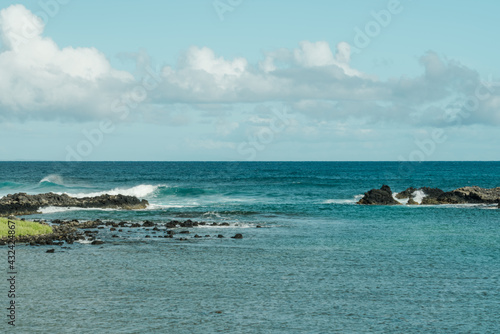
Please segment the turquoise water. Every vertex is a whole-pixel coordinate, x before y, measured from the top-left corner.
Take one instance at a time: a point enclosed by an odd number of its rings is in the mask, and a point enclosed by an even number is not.
[[[50,191],[82,196],[86,194],[123,193],[149,199],[151,207],[140,211],[58,209],[50,208],[28,218],[56,219],[88,219],[167,222],[171,219],[187,219],[230,223],[228,227],[194,227],[187,241],[144,237],[150,232],[139,228],[116,239],[102,229],[103,246],[74,243],[51,254],[44,253],[50,246],[32,247],[18,246],[16,263],[19,269],[16,332],[63,333],[337,333],[497,333],[500,328],[500,211],[490,206],[365,207],[353,204],[363,192],[388,183],[396,192],[411,186],[432,186],[448,190],[467,185],[499,187],[500,162],[433,162],[410,165],[394,163],[305,163],[0,163],[0,196],[15,192],[41,193]],[[224,234],[225,238],[191,238],[195,234]],[[228,237],[241,232],[245,238],[238,240]],[[0,288],[7,292],[6,282]],[[5,320],[1,328],[8,328]]]

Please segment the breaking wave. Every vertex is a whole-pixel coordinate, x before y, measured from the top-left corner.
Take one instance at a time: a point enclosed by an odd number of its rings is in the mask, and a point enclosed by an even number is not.
[[[106,194],[111,195],[119,195],[134,196],[138,198],[144,198],[149,196],[156,192],[160,187],[166,187],[161,185],[139,185],[134,187],[126,188],[116,188],[109,190],[96,192],[84,193],[70,193],[64,192],[70,196],[79,198],[86,197],[92,197],[104,195]]]
[[[63,177],[57,174],[51,174],[45,177],[39,182],[40,184],[47,183],[59,185],[65,185]]]

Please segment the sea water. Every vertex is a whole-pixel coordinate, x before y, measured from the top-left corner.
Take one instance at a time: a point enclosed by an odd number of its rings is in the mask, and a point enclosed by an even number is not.
[[[31,219],[67,219],[140,222],[148,220],[160,223],[175,219],[223,223],[230,226],[201,226],[192,228],[186,240],[146,238],[151,231],[125,228],[118,239],[100,229],[104,244],[75,243],[50,254],[45,251],[55,246],[17,246],[16,332],[28,333],[497,333],[500,329],[500,210],[490,205],[402,206],[363,206],[355,204],[367,190],[388,184],[396,193],[407,188],[428,186],[449,190],[464,186],[500,187],[500,162],[428,162],[403,165],[396,162],[122,162],[68,163],[46,162],[0,162],[0,196],[18,192],[33,194],[52,192],[80,197],[107,194],[133,195],[150,202],[148,209],[134,211],[44,207],[42,213],[25,217]],[[0,286],[4,312],[3,331],[12,330],[7,324],[7,251],[4,247],[4,277]],[[244,239],[229,238],[240,232]],[[211,237],[192,238],[195,233]],[[213,237],[222,233],[226,238]]]

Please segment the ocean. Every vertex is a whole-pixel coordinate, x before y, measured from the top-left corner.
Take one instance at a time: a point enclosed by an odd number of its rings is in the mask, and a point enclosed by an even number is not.
[[[45,251],[55,246],[16,246],[17,283],[15,332],[22,333],[498,333],[500,329],[500,210],[490,205],[396,206],[363,206],[355,204],[367,190],[388,184],[396,193],[410,187],[437,187],[447,191],[464,186],[476,185],[487,188],[500,186],[500,162],[433,162],[411,163],[385,162],[93,162],[71,163],[49,162],[0,162],[0,196],[20,192],[31,194],[52,192],[81,197],[108,194],[132,195],[150,201],[148,209],[133,211],[44,207],[42,213],[24,217],[28,219],[95,220],[164,223],[174,219],[226,223],[230,226],[201,226],[190,228],[185,240],[155,238],[152,230],[126,229],[115,239],[105,228],[98,233],[104,244],[75,243],[50,254]],[[12,330],[7,324],[7,247],[3,249],[5,269],[0,286],[4,314],[1,329]],[[240,232],[244,239],[230,238]]]

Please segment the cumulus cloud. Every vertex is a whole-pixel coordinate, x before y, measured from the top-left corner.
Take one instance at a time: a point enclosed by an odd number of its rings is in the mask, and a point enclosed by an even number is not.
[[[226,59],[208,47],[192,46],[181,56],[177,64],[163,67],[155,79],[159,85],[144,95],[144,89],[137,89],[138,82],[131,73],[114,69],[104,55],[96,48],[61,48],[51,39],[43,35],[44,23],[22,5],[14,5],[0,11],[0,32],[3,48],[0,52],[0,117],[54,119],[74,118],[83,119],[102,118],[119,109],[134,109],[146,119],[162,119],[153,114],[170,112],[170,106],[186,105],[191,109],[203,109],[206,115],[221,117],[235,105],[246,104],[280,103],[305,116],[318,121],[343,120],[351,118],[362,119],[368,122],[396,122],[419,126],[444,126],[453,124],[449,119],[460,118],[462,124],[500,124],[500,85],[485,85],[477,72],[455,61],[441,57],[434,52],[428,52],[419,59],[423,74],[415,77],[401,76],[382,81],[351,66],[351,46],[344,41],[332,48],[327,41],[301,41],[295,49],[282,48],[266,52],[259,64],[251,64],[244,58]],[[229,119],[216,131],[222,136],[227,136],[238,128],[234,121]],[[118,97],[127,97],[115,103]],[[148,59],[146,54],[140,58]]]
[[[381,122],[400,123],[417,126],[442,126],[455,125],[449,113],[465,113],[468,99],[475,98],[475,91],[483,84],[478,73],[454,60],[445,59],[430,50],[419,59],[423,72],[420,76],[412,77],[403,76],[382,81],[350,67],[350,46],[346,43],[338,43],[335,54],[326,42],[304,42],[293,50],[281,49],[268,53],[258,67],[253,67],[243,59],[228,60],[217,56],[208,48],[191,48],[184,57],[189,61],[180,62],[176,68],[167,66],[163,70],[164,85],[157,96],[158,101],[165,103],[172,101],[187,103],[199,102],[206,103],[256,103],[281,102],[298,112],[316,119],[326,120],[356,118],[365,120],[369,123]],[[500,96],[498,89],[489,89],[487,98],[478,101],[477,107],[461,120],[461,124],[472,124],[476,123],[499,124],[498,103]]]
[[[164,82],[163,88],[157,95],[158,100],[164,102],[173,101],[191,103],[217,103],[258,102],[312,98],[342,99],[346,98],[371,99],[377,96],[390,94],[373,78],[350,67],[350,46],[340,42],[334,55],[327,42],[313,42],[304,41],[294,50],[281,49],[267,53],[264,60],[257,66],[251,66],[243,57],[231,60],[216,56],[212,50],[206,47],[201,48],[191,47],[175,67],[165,66],[162,71]]]
[[[500,124],[500,110],[496,107],[494,102],[500,98],[500,82],[495,83],[492,77],[486,81],[482,80],[478,72],[467,67],[455,60],[441,58],[434,52],[430,51],[420,58],[420,62],[425,72],[419,77],[411,78],[402,77],[398,79],[389,80],[388,84],[392,93],[388,100],[400,107],[411,106],[412,113],[407,113],[416,124],[443,126],[459,124],[463,125],[480,123],[487,124]]]
[[[342,42],[337,45],[337,49],[335,57],[328,43],[323,41],[315,42],[304,41],[300,43],[299,47],[293,51],[295,61],[302,66],[307,68],[316,67],[321,67],[334,66],[340,68],[348,76],[353,76],[362,77],[365,75],[349,66],[351,49],[349,44],[345,42]]]
[[[40,118],[86,118],[99,115],[106,112],[111,104],[109,93],[117,94],[134,79],[130,74],[113,69],[104,55],[95,48],[75,48],[69,47],[60,49],[52,39],[43,36],[44,25],[41,19],[34,15],[22,5],[14,5],[0,11],[0,33],[3,45],[3,49],[0,54],[0,115],[9,116]]]

